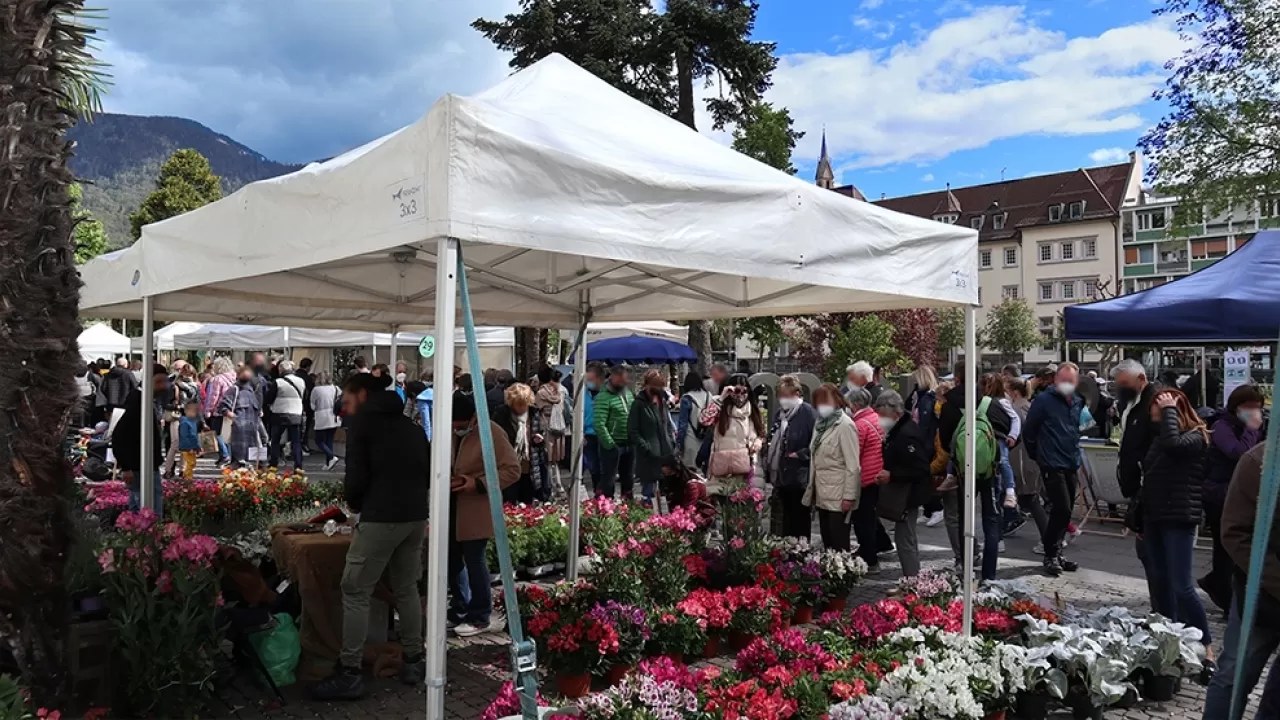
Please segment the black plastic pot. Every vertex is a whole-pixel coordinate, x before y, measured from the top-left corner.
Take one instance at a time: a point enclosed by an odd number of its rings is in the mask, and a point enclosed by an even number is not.
[[[1126,709],[1134,707],[1139,702],[1139,696],[1137,690],[1131,686],[1120,699],[1111,705],[1112,708],[1119,709]]]
[[[1143,689],[1143,697],[1147,700],[1161,702],[1172,700],[1177,695],[1178,677],[1166,675],[1156,675],[1146,679]]]
[[[1016,700],[1014,716],[1020,720],[1045,720],[1049,712],[1050,696],[1046,693],[1038,693],[1018,692]]]
[[[1074,720],[1100,720],[1103,716],[1103,708],[1099,708],[1094,706],[1089,696],[1086,692],[1070,692],[1066,700],[1067,704],[1071,707]]]

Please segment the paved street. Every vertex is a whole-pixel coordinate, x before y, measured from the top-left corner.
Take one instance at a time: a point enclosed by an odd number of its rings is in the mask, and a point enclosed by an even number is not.
[[[1007,552],[1000,558],[1000,578],[1025,577],[1050,598],[1084,607],[1119,604],[1143,611],[1146,605],[1146,585],[1130,539],[1088,532],[1074,542],[1067,555],[1081,564],[1080,571],[1051,580],[1038,573],[1039,557],[1030,551],[1036,541],[1031,523],[1007,541]],[[279,707],[263,704],[257,691],[250,691],[233,699],[235,718],[421,718],[425,711],[425,696],[422,688],[409,688],[392,679],[372,680],[370,696],[358,703],[338,704],[306,702],[301,687],[287,688],[288,706]],[[494,636],[468,642],[450,642],[447,717],[462,720],[474,720],[485,708],[501,682],[506,661],[505,636]],[[1181,695],[1168,704],[1145,703],[1129,710],[1111,710],[1105,717],[1116,720],[1150,720],[1154,718],[1200,719],[1204,690],[1192,682],[1185,682]],[[943,527],[927,528],[920,524],[921,547],[926,567],[946,567],[952,562]],[[898,565],[887,556],[880,575],[868,579],[851,600],[851,604],[881,599],[897,576]],[[1198,574],[1209,561],[1208,551],[1197,552]],[[1213,613],[1215,637],[1221,639],[1222,617]],[[1112,528],[1095,523],[1091,528],[1106,529]]]

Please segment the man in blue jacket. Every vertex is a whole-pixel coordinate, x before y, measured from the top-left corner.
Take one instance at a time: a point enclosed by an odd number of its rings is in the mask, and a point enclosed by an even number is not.
[[[1046,574],[1056,577],[1064,571],[1076,571],[1077,564],[1062,557],[1061,547],[1071,516],[1077,484],[1077,473],[1080,466],[1080,430],[1083,401],[1075,392],[1079,375],[1078,366],[1067,361],[1057,368],[1053,387],[1041,392],[1032,403],[1022,429],[1022,437],[1028,453],[1040,466],[1045,494],[1051,504],[1049,519],[1042,537],[1044,552],[1043,566]]]

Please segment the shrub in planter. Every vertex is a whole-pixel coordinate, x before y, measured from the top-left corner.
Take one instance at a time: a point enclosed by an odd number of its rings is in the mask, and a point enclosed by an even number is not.
[[[650,656],[667,656],[677,658],[701,652],[707,642],[707,632],[701,628],[697,619],[674,608],[661,608],[650,614],[649,639],[645,646],[645,653]]]
[[[781,603],[776,595],[759,586],[748,585],[731,587],[724,592],[725,602],[732,614],[728,629],[731,637],[731,644],[739,645],[735,649],[742,649],[751,638],[758,637],[780,628],[782,623]]]
[[[643,658],[645,646],[651,636],[646,613],[638,607],[610,600],[595,605],[587,614],[592,618],[615,629],[618,639],[618,648],[612,659],[613,666],[631,667],[635,665]]]
[[[212,537],[190,535],[177,523],[159,524],[150,509],[136,513],[122,513],[116,521],[117,533],[107,537],[97,560],[102,568],[111,620],[116,629],[115,654],[120,679],[118,704],[137,717],[159,712],[170,715],[198,713],[211,698],[219,637],[214,618],[220,599],[219,576],[210,563],[218,547]]]

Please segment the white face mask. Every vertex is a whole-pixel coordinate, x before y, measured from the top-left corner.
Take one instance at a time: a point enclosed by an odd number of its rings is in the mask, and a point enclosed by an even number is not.
[[[826,418],[832,415],[835,411],[835,406],[833,405],[823,404],[825,405],[818,405],[816,409],[818,414],[822,418]]]
[[[779,399],[779,404],[782,409],[790,411],[798,407],[801,401],[799,398],[793,397],[783,397]]]
[[[405,382],[407,376],[406,373],[397,373],[395,376],[395,382],[398,384],[403,385]]]
[[[881,430],[886,433],[892,429],[896,424],[897,420],[886,416],[880,416],[878,420]]]
[[[1056,388],[1061,395],[1068,398],[1072,397],[1076,389],[1076,384],[1066,381],[1057,383]]]

